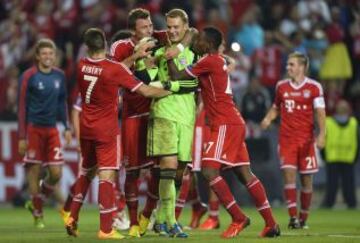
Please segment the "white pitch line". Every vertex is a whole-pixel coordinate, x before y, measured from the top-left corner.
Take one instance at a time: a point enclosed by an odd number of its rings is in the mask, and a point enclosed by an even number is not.
[[[326,234],[314,233],[310,233],[306,234],[306,233],[301,234],[297,233],[281,233],[281,235],[288,236],[302,236],[300,237],[307,236],[325,236],[329,237],[344,238],[360,238],[360,235],[350,235],[334,234]]]
[[[360,235],[328,235],[328,237],[332,237],[345,238],[360,238]]]

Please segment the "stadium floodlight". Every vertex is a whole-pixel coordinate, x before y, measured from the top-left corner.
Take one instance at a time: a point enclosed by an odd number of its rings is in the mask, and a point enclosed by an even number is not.
[[[241,45],[237,42],[233,42],[231,45],[231,47],[232,51],[237,52],[239,52],[241,49]]]

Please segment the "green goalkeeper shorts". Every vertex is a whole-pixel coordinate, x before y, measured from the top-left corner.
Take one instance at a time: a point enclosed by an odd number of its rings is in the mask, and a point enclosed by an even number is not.
[[[153,118],[149,120],[147,136],[147,156],[152,157],[159,157],[164,156],[177,155],[178,161],[187,162],[192,162],[192,150],[193,136],[194,126],[187,125],[163,118]]]

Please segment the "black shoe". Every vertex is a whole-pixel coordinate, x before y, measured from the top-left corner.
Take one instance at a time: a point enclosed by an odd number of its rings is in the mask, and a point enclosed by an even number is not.
[[[305,229],[309,229],[309,227],[306,223],[306,221],[300,220],[300,228]]]
[[[300,229],[301,227],[300,223],[298,219],[299,218],[293,217],[291,217],[289,222],[288,227],[290,229]]]

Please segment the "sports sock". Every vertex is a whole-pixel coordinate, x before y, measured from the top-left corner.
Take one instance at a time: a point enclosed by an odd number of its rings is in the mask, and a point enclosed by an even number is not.
[[[240,208],[237,204],[228,186],[224,180],[221,176],[217,176],[209,182],[211,188],[216,194],[218,198],[222,204],[224,206],[231,216],[233,222],[242,222],[246,217]]]
[[[113,182],[106,180],[99,180],[99,187],[98,200],[100,212],[100,230],[105,233],[109,233],[112,231],[113,213],[117,209],[115,205],[115,201],[114,186]]]
[[[168,225],[172,225],[176,223],[175,214],[175,213],[171,211],[175,211],[175,200],[174,193],[176,194],[175,182],[176,170],[174,169],[161,169],[160,173],[159,190],[159,194],[161,203],[160,210],[162,211],[163,215],[164,218]]]
[[[246,187],[253,200],[254,201],[258,211],[264,219],[266,226],[270,226],[271,227],[275,225],[276,223],[274,218],[272,212],[270,205],[267,198],[265,190],[262,184],[258,179],[259,178],[255,177],[253,179],[249,181],[246,185]]]
[[[160,172],[158,168],[153,168],[151,171],[151,175],[149,180],[148,181],[148,187],[146,203],[144,209],[142,213],[146,218],[150,218],[153,211],[156,208],[158,200],[159,200],[159,174]]]
[[[285,184],[284,188],[284,192],[287,206],[288,210],[288,213],[290,217],[297,217],[297,197],[296,184]]]
[[[308,190],[301,190],[300,197],[301,204],[301,208],[299,217],[300,221],[304,222],[307,220],[311,203],[312,194],[312,190],[306,191]]]
[[[138,178],[136,175],[130,174],[128,173],[126,177],[125,184],[125,190],[126,204],[128,208],[130,222],[130,226],[134,225],[138,225],[138,218],[137,214],[138,208],[138,187],[137,182]]]
[[[209,214],[210,218],[215,219],[213,220],[218,220],[219,210],[219,200],[214,200],[216,201],[209,201]]]
[[[76,182],[74,182],[70,188],[69,191],[67,198],[63,207],[63,210],[67,212],[70,211],[71,205],[75,191]]]
[[[180,188],[178,197],[176,200],[175,215],[176,219],[178,219],[185,205],[187,197],[188,197],[190,187],[192,178],[191,173],[188,174],[183,176],[182,181],[181,187]]]
[[[85,175],[80,175],[76,181],[75,183],[75,187],[73,199],[70,209],[71,213],[70,215],[73,219],[77,221],[78,219],[80,210],[82,206],[84,200],[88,191],[88,189],[91,183],[91,179],[90,181]]]

